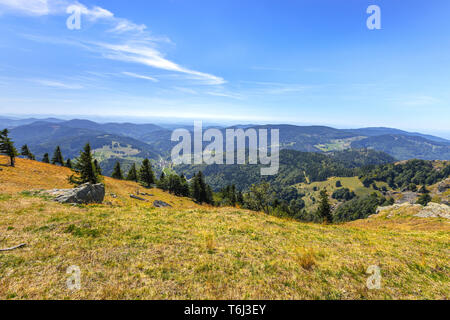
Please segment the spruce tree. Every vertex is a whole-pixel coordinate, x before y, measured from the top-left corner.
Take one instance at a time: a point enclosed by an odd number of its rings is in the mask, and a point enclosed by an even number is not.
[[[212,189],[210,185],[206,184],[205,197],[205,202],[208,204],[214,204],[213,193]]]
[[[191,182],[191,195],[194,200],[199,203],[212,203],[212,191],[209,187],[205,182],[203,174],[200,170],[192,179]]]
[[[425,193],[421,195],[418,199],[416,203],[419,204],[421,204],[423,206],[427,206],[429,202],[433,201],[432,200],[431,196],[427,193]]]
[[[61,146],[57,146],[54,152],[51,162],[53,164],[58,164],[62,166],[64,165],[64,161],[60,147]]]
[[[126,179],[130,181],[135,181],[137,182],[138,180],[137,176],[137,172],[135,163],[133,163],[127,175]]]
[[[112,178],[120,180],[123,180],[123,175],[121,169],[120,162],[117,161],[113,170],[112,177]]]
[[[27,145],[28,144],[26,144],[22,146],[20,155],[27,157],[30,160],[35,160],[35,156],[31,153]]]
[[[165,174],[163,170],[162,172],[159,179],[157,183],[158,188],[163,189],[161,190],[167,191],[168,189],[168,182]]]
[[[243,206],[244,204],[244,199],[243,195],[241,191],[238,191],[236,197],[237,204],[240,204],[238,205]]]
[[[43,163],[50,163],[49,158],[49,154],[47,153],[45,153],[42,160]]]
[[[9,132],[6,128],[4,130],[0,132],[0,154],[4,154],[8,156],[10,159],[10,164],[13,168],[15,165],[15,158],[18,154],[13,142],[8,136]]]
[[[181,195],[185,197],[188,197],[189,195],[189,185],[184,175],[183,174],[180,176],[181,188]]]
[[[197,174],[194,174],[193,178],[191,180],[190,186],[190,190],[191,196],[194,200],[195,201],[200,203],[201,201],[201,188],[200,183],[197,177]]]
[[[70,169],[72,169],[72,163],[70,158],[69,157],[66,161],[66,162],[65,166]]]
[[[100,166],[97,160],[98,159],[94,159],[93,163],[97,174],[100,175],[102,175],[102,171]]]
[[[75,168],[78,176],[73,175],[68,179],[72,183],[78,185],[86,183],[96,184],[100,182],[100,178],[94,164],[92,159],[91,148],[89,143],[87,143],[84,148],[80,153],[80,157],[76,163]]]
[[[155,179],[154,174],[151,167],[150,161],[146,158],[142,163],[142,165],[139,171],[138,178],[139,178],[139,182],[145,187],[149,188],[155,183]]]
[[[331,223],[333,219],[331,213],[331,207],[329,201],[327,192],[325,190],[321,190],[320,193],[320,200],[318,210],[318,216],[325,222]]]

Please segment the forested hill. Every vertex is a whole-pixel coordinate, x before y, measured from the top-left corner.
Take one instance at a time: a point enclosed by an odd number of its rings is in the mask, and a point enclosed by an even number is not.
[[[450,160],[450,144],[447,142],[439,142],[428,140],[422,137],[417,136],[395,135],[384,135],[380,136],[374,136],[358,141],[351,142],[351,147],[356,148],[374,148],[372,149],[383,151],[392,155],[400,160],[404,160],[416,158],[426,160]]]
[[[272,176],[262,177],[260,173],[261,165],[184,165],[176,166],[175,169],[178,173],[182,173],[189,177],[198,171],[202,171],[206,177],[206,181],[216,190],[223,188],[231,184],[235,184],[238,190],[246,190],[253,184],[259,183],[263,181],[268,181],[274,185],[283,187],[292,185],[303,182],[323,181],[329,177],[336,176],[344,177],[357,175],[357,168],[364,166],[385,164],[395,162],[394,158],[385,153],[372,150],[349,150],[324,154],[311,152],[303,152],[285,149],[280,151],[280,163],[279,174]]]
[[[101,150],[103,146],[112,146],[112,142],[119,142],[122,147],[130,147],[145,156],[153,158],[169,158],[171,150],[178,142],[171,142],[171,135],[174,128],[183,127],[191,131],[193,126],[160,126],[153,124],[111,123],[98,123],[91,121],[78,119],[67,121],[56,119],[31,119],[15,120],[4,118],[0,120],[0,129],[6,128],[10,129],[11,137],[17,145],[27,144],[39,159],[45,153],[51,153],[58,144],[65,145],[63,152],[68,158],[76,155],[71,151],[81,149],[85,142],[90,142]],[[352,148],[356,149],[367,148],[385,152],[399,160],[417,159],[432,160],[450,160],[450,141],[443,138],[412,132],[408,132],[392,128],[339,129],[323,126],[301,126],[281,124],[269,124],[265,125],[240,125],[229,127],[217,127],[225,135],[226,129],[268,129],[266,130],[278,129],[280,134],[280,149],[289,149],[306,152],[323,152],[340,151]],[[118,157],[122,160],[132,160],[122,157]],[[204,131],[208,128],[205,124]]]

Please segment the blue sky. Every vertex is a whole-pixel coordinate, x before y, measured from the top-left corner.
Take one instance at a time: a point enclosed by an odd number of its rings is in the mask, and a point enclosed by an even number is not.
[[[86,116],[105,116],[119,119],[134,118],[182,118],[232,122],[322,124],[340,127],[386,126],[450,136],[450,2],[446,0],[422,1],[347,0],[247,1],[221,0],[138,0],[134,1],[0,0],[0,114]],[[74,4],[82,9],[81,30],[70,30],[66,27],[67,7]],[[381,8],[381,30],[368,30],[366,8],[373,3]]]

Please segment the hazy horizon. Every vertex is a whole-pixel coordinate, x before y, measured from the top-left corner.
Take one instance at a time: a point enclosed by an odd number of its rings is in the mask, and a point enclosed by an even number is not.
[[[14,114],[1,114],[0,118],[16,119],[19,120],[34,118],[38,120],[41,119],[54,118],[65,121],[78,119],[79,120],[87,120],[99,123],[109,123],[107,122],[122,123],[149,124],[164,125],[177,125],[184,126],[193,125],[193,122],[199,120],[203,121],[204,126],[219,126],[248,125],[285,125],[308,126],[325,126],[340,129],[381,128],[388,128],[397,129],[413,133],[418,133],[431,135],[450,140],[450,131],[428,130],[424,130],[412,128],[405,128],[393,126],[380,125],[354,126],[341,126],[330,123],[314,123],[290,121],[281,122],[271,121],[246,120],[240,121],[229,121],[218,119],[177,118],[175,117],[147,117],[117,116],[73,115],[43,114],[32,114],[28,115]]]

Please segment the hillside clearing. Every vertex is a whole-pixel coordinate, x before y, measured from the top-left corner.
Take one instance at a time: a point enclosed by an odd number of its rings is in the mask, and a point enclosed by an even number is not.
[[[450,227],[441,220],[399,216],[389,220],[378,217],[340,225],[322,225],[302,223],[235,208],[215,208],[197,205],[187,198],[178,198],[156,189],[144,191],[154,195],[147,198],[162,200],[172,204],[173,208],[155,209],[151,204],[130,199],[129,194],[140,188],[137,184],[105,178],[107,196],[103,205],[75,206],[58,204],[45,197],[35,195],[28,190],[68,187],[66,179],[71,172],[67,169],[26,160],[18,159],[16,168],[1,167],[0,176],[0,248],[6,248],[25,242],[27,247],[0,254],[0,299],[446,299],[450,298],[450,268],[448,263]],[[381,267],[382,285],[381,290],[370,290],[366,288],[367,269],[371,264]],[[79,266],[81,271],[81,290],[72,292],[66,288],[67,268],[73,265]],[[412,221],[427,223],[419,230],[403,225]],[[6,163],[6,158],[0,156],[0,163]]]

